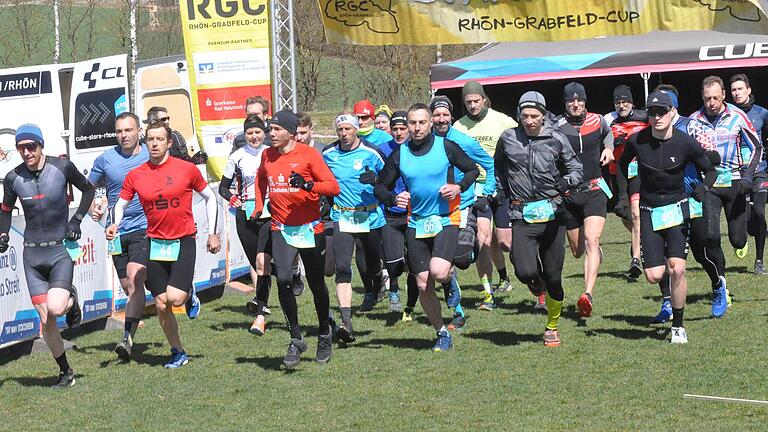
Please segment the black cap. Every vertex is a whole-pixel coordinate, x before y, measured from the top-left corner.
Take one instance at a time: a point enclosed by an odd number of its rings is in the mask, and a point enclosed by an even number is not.
[[[586,101],[587,99],[585,88],[582,84],[575,82],[571,82],[564,87],[564,100],[566,101],[574,99],[580,99]]]
[[[392,114],[392,116],[390,122],[390,127],[392,127],[396,125],[402,125],[407,126],[407,112],[405,111],[397,111]]]
[[[629,86],[622,84],[617,86],[614,90],[613,95],[613,99],[614,103],[621,101],[627,101],[634,104],[631,90]]]
[[[438,96],[435,96],[432,100],[430,104],[430,111],[434,112],[435,109],[440,108],[447,108],[449,112],[453,112],[453,107],[452,103],[448,97],[442,95]]]
[[[299,124],[299,120],[295,113],[291,111],[287,110],[283,110],[278,112],[272,117],[271,124],[277,125],[288,131],[291,135],[295,135]]]
[[[668,93],[658,91],[651,93],[648,97],[646,105],[646,109],[654,107],[669,109],[674,106],[674,105]]]

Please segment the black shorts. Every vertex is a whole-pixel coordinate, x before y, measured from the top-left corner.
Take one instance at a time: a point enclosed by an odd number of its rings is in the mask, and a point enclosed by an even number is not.
[[[239,209],[235,211],[236,230],[243,249],[249,257],[249,261],[255,262],[255,256],[259,253],[266,253],[271,255],[271,218],[255,219],[247,219],[244,211]]]
[[[605,218],[607,210],[607,197],[603,191],[599,188],[595,190],[589,190],[566,195],[563,198],[563,217],[566,229],[571,230],[576,229],[583,226],[583,221],[588,217],[597,216]]]
[[[125,233],[120,235],[121,249],[123,253],[119,255],[112,255],[112,260],[119,278],[123,279],[127,277],[127,263],[132,262],[146,267],[149,255],[147,238],[145,229]]]
[[[495,228],[511,228],[510,205],[509,198],[504,197],[497,205],[494,200],[490,200],[488,209],[484,211],[480,211],[475,207],[473,207],[473,211],[476,217],[479,218],[493,219]]]
[[[47,294],[50,287],[65,289],[71,291],[72,286],[74,263],[62,242],[48,246],[42,247],[25,247],[23,254],[23,265],[29,293],[33,304],[41,304],[46,302]]]
[[[640,224],[641,256],[642,266],[646,269],[666,265],[666,258],[674,258],[687,259],[689,248],[688,237],[689,239],[689,219],[685,218],[683,224],[654,232],[651,219],[651,212],[648,208],[641,206],[640,213]],[[685,209],[684,216],[687,216],[687,205],[684,205]]]
[[[385,214],[386,223],[382,228],[383,257],[386,262],[391,263],[403,260],[405,256],[405,238],[407,226],[407,216],[405,213],[398,215]]]
[[[178,259],[175,261],[158,261],[148,260],[147,269],[147,278],[145,284],[146,288],[151,292],[154,297],[166,292],[167,287],[170,286],[189,293],[192,289],[195,265],[196,253],[196,244],[194,236],[188,236],[180,239],[180,245]],[[147,238],[147,247],[150,251],[150,243],[151,239]]]
[[[444,226],[444,227],[435,237],[427,238],[416,238],[416,229],[408,227],[406,236],[407,246],[407,255],[409,271],[414,274],[429,271],[430,258],[441,258],[449,262],[453,262],[458,239],[459,226],[454,225]]]

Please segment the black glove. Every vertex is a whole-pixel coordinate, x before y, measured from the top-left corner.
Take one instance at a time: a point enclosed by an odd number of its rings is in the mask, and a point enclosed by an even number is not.
[[[739,193],[741,194],[745,194],[746,195],[751,194],[753,186],[752,182],[748,181],[744,179],[741,179],[739,183],[740,189]]]
[[[477,197],[474,205],[477,210],[483,213],[487,211],[489,207],[489,200],[487,196],[480,196],[478,197]]]
[[[323,196],[321,196],[319,201],[320,209],[320,215],[322,216],[326,216],[330,211],[331,206],[329,201],[327,197]]]
[[[500,187],[497,187],[495,196],[492,197],[493,203],[496,206],[500,206],[506,197],[504,190]]]
[[[313,180],[308,182],[299,174],[292,171],[289,177],[289,184],[294,187],[302,189],[306,191],[311,191],[314,184]]]
[[[631,220],[632,216],[631,217],[631,212],[629,206],[625,204],[621,204],[614,207],[614,213],[621,218],[625,220]]]
[[[359,182],[362,184],[375,185],[378,179],[376,173],[370,170],[368,166],[365,166],[364,172],[360,174],[359,178]]]
[[[702,183],[696,186],[692,194],[692,197],[697,201],[701,203],[705,202],[704,201],[705,196],[709,189],[706,185]]]
[[[0,253],[4,253],[8,250],[9,246],[9,235],[6,233],[2,233],[4,234],[0,234]]]
[[[570,186],[569,185],[568,181],[564,178],[560,177],[561,178],[558,178],[556,182],[557,182],[556,189],[561,193],[562,193],[568,190]]]
[[[207,163],[208,159],[208,157],[207,153],[203,151],[200,151],[196,153],[191,157],[191,162],[197,165],[203,164]]]
[[[69,222],[67,226],[66,235],[67,240],[78,241],[81,237],[80,221],[74,216]]]
[[[718,151],[714,150],[708,150],[710,151],[705,151],[705,153],[708,158],[713,165],[717,166],[721,164],[721,157]]]

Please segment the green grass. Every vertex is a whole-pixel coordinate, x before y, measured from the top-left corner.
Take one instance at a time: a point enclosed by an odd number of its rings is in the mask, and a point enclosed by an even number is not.
[[[57,368],[48,354],[19,357],[0,352],[0,396],[2,403],[0,430],[40,430],[54,424],[56,430],[281,430],[311,431],[364,430],[530,430],[725,431],[764,430],[768,408],[759,406],[683,400],[684,393],[766,400],[768,389],[764,377],[765,347],[765,280],[751,275],[754,245],[745,261],[736,260],[728,245],[729,284],[737,299],[723,320],[709,319],[710,291],[705,273],[690,258],[689,303],[686,312],[687,346],[670,346],[667,326],[648,326],[649,318],[658,312],[658,288],[644,283],[628,283],[619,275],[627,268],[628,235],[612,215],[602,241],[606,258],[596,287],[594,316],[585,323],[578,321],[574,304],[582,290],[582,262],[567,255],[564,276],[567,303],[561,323],[562,347],[548,350],[540,342],[546,317],[532,312],[533,297],[516,281],[514,290],[500,298],[500,309],[489,313],[474,310],[481,297],[474,270],[461,273],[469,327],[454,337],[454,351],[438,354],[429,351],[435,335],[419,312],[417,321],[405,325],[381,303],[372,313],[354,316],[358,342],[348,349],[336,349],[329,365],[314,362],[316,340],[310,291],[300,297],[300,317],[310,335],[310,347],[296,372],[279,370],[288,338],[274,290],[271,297],[272,314],[266,335],[258,339],[246,332],[251,318],[244,310],[245,297],[232,295],[207,299],[200,319],[190,321],[180,316],[181,335],[193,360],[179,371],[163,370],[168,351],[156,319],[150,316],[137,336],[138,361],[120,364],[112,351],[121,331],[82,331],[67,334],[78,346],[67,355],[78,373],[77,386],[62,392],[47,389]],[[354,304],[361,302],[358,283]]]

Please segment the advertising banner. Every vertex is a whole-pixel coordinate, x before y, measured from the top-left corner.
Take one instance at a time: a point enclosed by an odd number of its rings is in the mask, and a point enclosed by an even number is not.
[[[594,38],[607,36],[644,34],[654,30],[675,31],[708,30],[731,33],[768,34],[767,2],[763,0],[592,0],[579,1],[565,0],[508,1],[486,0],[318,0],[328,42],[370,45],[422,45],[533,41],[557,41]]]
[[[190,83],[195,127],[200,146],[209,155],[208,174],[216,179],[220,179],[235,136],[242,131],[246,98],[259,95],[271,101],[271,72],[269,4],[268,0],[248,0],[227,2],[223,4],[206,0],[188,0],[179,2]]]

